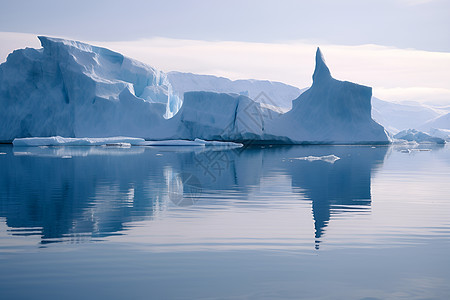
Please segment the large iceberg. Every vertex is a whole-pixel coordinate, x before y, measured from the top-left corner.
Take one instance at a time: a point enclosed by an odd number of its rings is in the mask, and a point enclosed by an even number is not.
[[[383,127],[374,121],[371,117],[371,88],[348,82],[344,82],[333,79],[321,53],[319,48],[316,54],[316,68],[314,72],[312,87],[300,95],[293,103],[293,108],[285,114],[278,113],[243,95],[226,93],[204,92],[185,92],[183,106],[175,117],[170,120],[171,128],[175,128],[172,138],[196,138],[231,141],[295,144],[383,144],[391,142]]]
[[[266,82],[262,84],[269,92],[284,89],[302,94],[293,102],[292,109],[286,113],[273,110],[272,104],[240,94],[207,92],[185,92],[183,101],[177,94],[165,74],[151,67],[109,50],[74,41],[39,36],[43,49],[19,49],[10,54],[6,62],[0,65],[0,141],[11,141],[15,138],[59,136],[66,138],[98,138],[124,136],[149,140],[188,140],[251,141],[295,144],[299,143],[338,144],[388,143],[389,139],[383,127],[371,119],[371,88],[333,79],[318,48],[316,57],[316,67],[311,88],[304,92],[294,89],[287,89],[285,85]],[[244,83],[235,84],[235,88],[242,88]]]
[[[371,104],[372,88],[345,81],[340,81],[333,78],[326,64],[319,47],[316,53],[316,65],[313,77],[313,85],[293,102],[293,109],[267,124],[264,139],[285,139],[295,143],[332,144],[385,144],[391,142],[383,127],[371,118]]]
[[[43,49],[28,48],[17,50],[9,55],[6,62],[0,65],[0,141],[10,141],[17,137],[54,136],[75,137],[94,137],[125,136],[147,138],[153,137],[153,131],[161,134],[164,130],[165,119],[174,115],[181,105],[181,100],[174,94],[165,74],[151,67],[112,51],[79,42],[39,36]]]

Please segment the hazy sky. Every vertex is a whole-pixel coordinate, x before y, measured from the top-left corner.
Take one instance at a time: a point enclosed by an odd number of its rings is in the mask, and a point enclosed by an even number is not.
[[[198,0],[120,1],[116,0],[100,1],[84,0],[70,1],[50,0],[28,1],[19,0],[9,1],[2,1],[0,8],[0,31],[36,33],[58,36],[70,36],[81,40],[114,41],[133,40],[141,38],[162,37],[203,40],[220,40],[266,42],[277,42],[289,40],[308,40],[316,42],[346,45],[373,44],[436,51],[450,51],[450,0],[327,0],[304,1],[292,0],[252,0],[202,1]]]
[[[313,65],[314,47],[321,45],[333,73],[338,78],[373,86],[375,95],[390,100],[410,100],[450,104],[450,14],[450,0],[393,0],[293,1],[289,0],[229,1],[87,1],[83,0],[75,1],[6,1],[0,0],[0,40],[0,62],[4,61],[6,54],[15,48],[27,46],[39,47],[34,36],[17,33],[28,33],[71,38],[105,46],[153,65],[166,71],[177,70],[214,74],[236,78],[250,78],[277,80],[301,87],[309,86]]]

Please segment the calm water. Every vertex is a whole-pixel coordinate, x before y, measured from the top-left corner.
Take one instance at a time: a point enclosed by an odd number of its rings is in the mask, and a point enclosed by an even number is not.
[[[3,144],[0,156],[0,299],[367,299],[450,299],[450,147],[435,147],[428,151],[400,152],[401,148],[360,146],[309,146],[250,148],[243,150],[214,150],[210,149],[133,147],[128,149],[93,147],[15,148]],[[342,158],[335,162],[298,160],[294,158],[332,154]]]

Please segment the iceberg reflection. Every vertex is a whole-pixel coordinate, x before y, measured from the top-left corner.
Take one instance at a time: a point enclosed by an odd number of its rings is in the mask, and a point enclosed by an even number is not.
[[[279,205],[276,198],[262,204],[252,199],[251,192],[259,188],[263,180],[277,176],[285,181],[290,179],[290,194],[293,201],[311,201],[314,221],[316,249],[319,244],[330,221],[335,214],[369,211],[371,203],[371,179],[373,173],[385,158],[388,147],[342,146],[287,146],[271,147],[250,147],[246,149],[208,150],[189,149],[141,147],[132,147],[128,149],[92,147],[67,147],[22,149],[20,154],[12,148],[5,148],[0,173],[0,217],[5,218],[11,235],[41,235],[41,243],[68,241],[79,242],[115,235],[127,234],[125,230],[134,227],[137,221],[151,220],[162,212],[175,208],[179,210],[202,207],[201,213],[207,213],[220,201],[221,207],[233,207],[236,202],[212,197],[225,191],[239,195],[240,203],[245,202],[246,207],[265,209]],[[300,160],[291,158],[334,155],[340,158],[333,163],[321,160]],[[72,159],[54,159],[68,156]]]

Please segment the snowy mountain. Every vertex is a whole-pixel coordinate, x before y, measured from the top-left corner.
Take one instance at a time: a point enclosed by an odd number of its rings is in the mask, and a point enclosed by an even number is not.
[[[151,138],[153,131],[161,132],[160,128],[165,120],[164,116],[169,117],[176,113],[181,105],[181,100],[171,92],[171,86],[164,74],[146,65],[109,50],[78,42],[39,36],[43,49],[28,48],[15,51],[9,55],[6,62],[0,65],[0,141],[10,141],[17,137],[44,136],[87,137],[127,136]]]
[[[440,116],[426,122],[420,126],[418,127],[421,129],[427,131],[434,128],[437,129],[443,129],[450,130],[450,113],[447,113],[447,114]]]
[[[428,132],[431,136],[438,137],[443,139],[447,141],[450,141],[450,129],[441,129],[431,128]]]
[[[252,79],[244,80],[231,80],[227,78],[208,75],[202,75],[189,73],[173,72],[169,72],[167,76],[175,92],[181,99],[185,92],[196,91],[207,91],[221,93],[232,93],[244,95],[267,107],[279,107],[284,112],[290,110],[292,106],[292,100],[298,97],[298,96],[307,89],[302,89],[282,83],[264,80],[256,80]]]
[[[371,118],[371,104],[372,88],[345,81],[340,81],[333,78],[326,64],[319,47],[316,53],[316,65],[313,77],[313,86],[293,101],[293,109],[269,123],[265,130],[268,139],[275,138],[279,136],[284,137],[295,143],[323,143],[334,144],[389,143],[389,139],[383,127]]]
[[[424,106],[416,105],[409,105],[393,103],[385,101],[372,97],[372,118],[382,125],[390,132],[394,133],[411,128],[418,128],[424,123],[441,115],[435,110]]]

